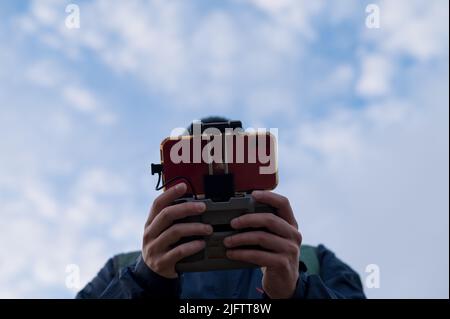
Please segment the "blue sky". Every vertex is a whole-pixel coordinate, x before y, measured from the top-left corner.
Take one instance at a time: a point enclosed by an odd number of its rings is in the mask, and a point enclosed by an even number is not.
[[[443,0],[421,1],[304,1],[234,0],[221,2],[189,1],[72,1],[80,6],[81,29],[65,28],[67,1],[3,1],[0,5],[0,230],[0,297],[72,297],[75,292],[66,286],[66,265],[79,265],[82,285],[92,278],[109,257],[120,252],[139,248],[144,221],[153,198],[155,179],[149,173],[149,164],[159,160],[159,142],[176,127],[184,127],[191,121],[213,113],[241,120],[249,127],[279,128],[280,184],[276,191],[290,197],[305,243],[325,244],[366,278],[366,265],[377,264],[380,269],[380,288],[365,288],[369,298],[448,297],[449,136],[448,75],[448,2]],[[365,7],[372,2],[380,7],[380,29],[367,29]]]

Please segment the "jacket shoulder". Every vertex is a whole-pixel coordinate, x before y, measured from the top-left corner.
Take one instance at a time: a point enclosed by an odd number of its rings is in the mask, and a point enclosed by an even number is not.
[[[79,299],[90,298],[98,298],[101,294],[109,285],[113,280],[114,278],[120,274],[121,270],[131,265],[135,262],[137,258],[140,254],[140,251],[135,251],[131,252],[118,254],[108,259],[105,264],[97,274],[75,297]]]
[[[135,263],[138,257],[140,256],[141,252],[139,251],[133,251],[131,252],[123,253],[116,255],[111,258],[112,262],[112,270],[114,274],[120,274],[120,271],[125,268]]]

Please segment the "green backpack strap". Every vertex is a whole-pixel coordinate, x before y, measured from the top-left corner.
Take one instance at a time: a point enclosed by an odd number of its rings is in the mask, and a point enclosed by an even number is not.
[[[313,275],[320,275],[320,263],[317,254],[317,248],[309,245],[301,245],[300,250],[300,261],[301,261],[306,265],[308,274]]]
[[[124,253],[117,255],[113,257],[113,262],[114,270],[115,274],[119,274],[122,269],[125,268],[134,263],[139,256],[141,252],[139,251],[134,251],[132,252]]]

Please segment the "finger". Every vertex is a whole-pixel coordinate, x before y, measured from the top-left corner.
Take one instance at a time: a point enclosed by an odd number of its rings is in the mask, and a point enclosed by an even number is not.
[[[195,254],[205,248],[205,241],[201,240],[197,240],[185,243],[178,246],[169,251],[161,257],[161,264],[167,267],[173,267],[179,261],[184,258]]]
[[[287,259],[283,258],[278,254],[271,252],[257,250],[245,249],[237,249],[233,250],[228,250],[226,254],[229,259],[250,263],[255,264],[261,267],[280,268],[285,267],[287,263]]]
[[[264,248],[277,253],[290,253],[295,254],[299,251],[299,246],[292,242],[286,239],[270,233],[262,231],[251,231],[249,232],[241,233],[227,237],[224,241],[224,245],[228,248],[233,248],[245,245],[258,245]]]
[[[267,204],[277,209],[278,215],[285,220],[290,224],[297,228],[298,226],[290,204],[289,200],[285,197],[276,193],[267,191],[254,191],[252,194],[255,200],[261,203]]]
[[[174,201],[186,193],[187,187],[185,183],[180,183],[175,186],[168,189],[158,196],[154,201],[148,218],[144,227],[148,226],[159,213],[161,210],[168,206]]]
[[[301,243],[301,236],[297,229],[286,221],[276,215],[269,213],[253,213],[249,214],[246,214],[232,220],[231,225],[234,229],[257,228],[263,227],[271,232],[276,234],[282,237],[293,240],[297,243]]]
[[[153,221],[145,230],[144,235],[144,239],[156,238],[165,230],[172,225],[174,221],[185,217],[190,216],[198,215],[204,212],[206,208],[205,204],[201,202],[186,202],[179,204],[175,205],[166,207],[155,217]]]
[[[154,245],[159,248],[160,251],[164,251],[168,249],[172,245],[178,242],[181,238],[185,237],[194,236],[206,236],[212,234],[213,230],[212,226],[210,225],[199,223],[183,223],[174,225],[166,230],[154,241]]]

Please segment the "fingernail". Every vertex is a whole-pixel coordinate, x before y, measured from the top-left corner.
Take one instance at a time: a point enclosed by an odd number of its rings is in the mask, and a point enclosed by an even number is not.
[[[198,245],[202,248],[204,248],[206,246],[206,242],[202,240],[200,240],[199,242],[198,240]]]
[[[230,238],[228,237],[226,238],[225,238],[223,242],[225,246],[229,246],[231,242]]]
[[[176,185],[176,190],[179,191],[185,191],[186,187],[186,184],[184,183],[180,183]]]
[[[239,218],[237,218],[233,219],[230,223],[231,227],[236,228],[238,226],[239,222]]]
[[[206,226],[204,228],[206,233],[210,234],[214,231],[213,230],[212,226],[208,225],[204,225]]]
[[[262,195],[263,192],[261,191],[255,190],[257,191],[253,191],[252,194],[254,197],[258,197]]]
[[[206,209],[206,205],[203,203],[197,203],[196,202],[195,207],[197,210],[197,211],[201,212],[205,210]]]

